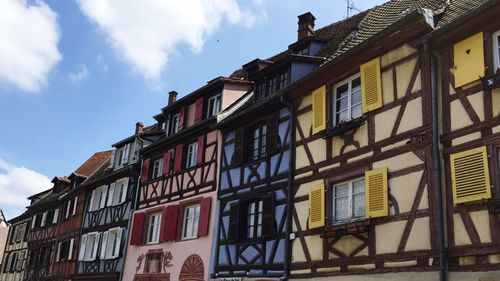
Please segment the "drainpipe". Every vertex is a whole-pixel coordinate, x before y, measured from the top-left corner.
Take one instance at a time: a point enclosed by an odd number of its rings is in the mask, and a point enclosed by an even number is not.
[[[439,146],[439,124],[438,101],[438,89],[437,58],[429,49],[428,42],[424,41],[424,51],[429,52],[431,61],[431,96],[432,118],[432,147],[434,163],[435,192],[438,220],[438,230],[439,252],[439,267],[440,281],[447,281],[447,266],[445,232],[442,188],[441,165],[441,157],[440,159],[441,152]]]
[[[293,117],[294,108],[292,103],[287,100],[285,96],[281,95],[280,98],[280,102],[288,108],[290,116],[290,146],[289,169],[288,183],[287,206],[287,222],[285,244],[285,257],[284,274],[281,280],[285,281],[289,279],[289,266],[291,262],[291,248],[290,237],[292,226],[292,214],[293,202],[292,198],[293,182],[293,172],[295,168],[295,152],[293,146],[294,135],[295,129],[295,123]]]

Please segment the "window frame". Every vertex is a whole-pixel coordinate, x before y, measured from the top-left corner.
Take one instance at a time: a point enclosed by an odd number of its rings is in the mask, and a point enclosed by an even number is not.
[[[222,95],[220,94],[216,94],[208,99],[207,102],[207,118],[209,118],[215,116],[221,111],[222,99]]]
[[[187,240],[194,239],[198,238],[198,230],[200,221],[201,209],[201,202],[197,202],[197,203],[186,205],[182,207],[181,225],[180,234],[180,240]],[[190,218],[194,220],[193,221],[191,232],[192,231],[191,235],[187,235],[186,231],[188,230],[184,227],[186,227],[187,221],[190,217],[186,217],[189,215],[188,211],[194,208],[195,209],[194,214],[194,216]],[[198,210],[197,216],[196,213],[196,207]]]
[[[145,240],[147,245],[157,244],[160,243],[160,233],[162,217],[162,212],[160,211],[161,212],[156,212],[148,214],[147,218],[147,235]],[[150,240],[150,238],[154,238],[155,237],[150,237],[152,231],[156,232],[155,236],[156,240]],[[156,217],[159,219],[156,223],[151,221],[154,218]]]
[[[329,222],[330,225],[339,225],[346,224],[358,221],[365,220],[366,206],[365,200],[366,188],[365,181],[364,177],[357,177],[337,182],[330,185],[330,193],[328,197],[328,202],[330,207],[329,216],[330,217]],[[336,220],[336,202],[335,190],[339,187],[346,184],[348,184],[348,219],[342,220]],[[363,205],[364,211],[362,215],[357,217],[354,216],[354,206],[353,202],[354,195],[360,194],[359,192],[355,194],[353,192],[354,187],[354,183],[359,181],[363,181]]]
[[[92,191],[92,195],[94,195],[90,197],[90,200],[94,200],[92,202],[88,202],[92,204],[91,207],[93,208],[89,208],[89,212],[92,212],[97,211],[106,207],[107,193],[107,186],[105,185],[103,185],[96,188]],[[97,200],[96,195],[99,191],[99,199],[96,206],[95,201]],[[99,207],[102,205],[101,203],[103,199],[105,203],[103,208]],[[106,189],[106,192],[103,191]],[[105,195],[106,193],[106,197]]]
[[[85,234],[86,236],[86,240],[85,247],[83,250],[83,261],[93,261],[97,258],[98,254],[98,251],[100,236],[101,233],[97,232],[91,232]],[[95,238],[94,239],[92,244],[91,246],[89,242],[90,240],[89,239],[91,236]],[[93,249],[98,248],[95,250]],[[95,256],[94,254],[95,251]]]
[[[113,194],[113,198],[110,206],[114,206],[119,205],[125,202],[126,200],[126,194],[124,197],[123,192],[123,190],[128,191],[128,184],[129,182],[127,178],[121,178],[115,182],[115,188]],[[120,191],[119,193],[116,191]]]
[[[247,157],[249,159],[252,161],[256,161],[260,159],[265,158],[267,154],[267,146],[268,130],[267,125],[264,121],[263,123],[259,123],[254,125],[250,127],[248,131],[249,133],[247,137],[250,145],[248,146]],[[258,138],[256,138],[256,133],[258,130]],[[256,151],[258,151],[258,155],[255,155]]]
[[[116,227],[108,230],[107,231],[108,235],[107,233],[106,247],[105,252],[104,259],[108,260],[109,259],[115,259],[119,257],[120,256],[121,248],[121,242],[123,233],[123,229],[120,227]],[[111,233],[115,233],[114,239],[112,239]],[[102,248],[102,244],[101,242],[101,246]]]
[[[492,45],[493,55],[493,73],[496,73],[499,68],[500,70],[500,46],[499,42],[500,38],[500,30],[496,30],[492,35],[492,39],[493,47]]]
[[[188,169],[196,166],[197,164],[198,143],[199,142],[193,142],[188,145],[186,150],[185,165],[184,165],[186,169]]]
[[[245,206],[245,231],[244,236],[245,240],[259,239],[263,237],[264,215],[264,202],[263,198],[256,198],[245,202],[244,208]],[[249,210],[251,205],[255,205],[254,213],[250,213]],[[249,219],[249,215],[253,216],[252,220]],[[250,233],[250,228],[252,230]],[[260,219],[260,224],[259,222]]]
[[[168,119],[167,132],[167,136],[171,136],[179,132],[179,125],[180,117],[180,113],[175,113],[177,114],[172,114]],[[174,121],[175,119],[175,123]]]
[[[345,123],[347,123],[362,117],[363,116],[362,101],[362,96],[361,77],[359,72],[339,82],[332,85],[332,89],[330,94],[331,100],[331,107],[332,109],[330,113],[333,121],[332,123],[332,127],[335,127]],[[337,106],[337,89],[347,84],[348,87],[347,92],[347,98],[348,102],[347,104],[347,108],[341,111],[347,110],[349,118],[340,122],[337,119],[337,115],[338,111]],[[357,79],[359,79],[359,89],[360,101],[356,105],[352,105],[352,94],[353,96],[352,87],[352,82]],[[352,117],[352,108],[355,106],[360,106],[360,115],[356,117]]]
[[[151,179],[155,179],[161,177],[162,175],[163,164],[163,160],[162,158],[158,158],[154,160],[153,163],[151,171]]]

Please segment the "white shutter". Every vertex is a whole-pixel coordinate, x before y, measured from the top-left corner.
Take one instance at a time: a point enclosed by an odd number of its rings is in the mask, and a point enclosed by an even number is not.
[[[115,190],[115,184],[114,182],[110,184],[108,200],[107,201],[107,206],[112,206],[113,204],[113,198]]]
[[[125,145],[124,149],[124,153],[121,155],[123,155],[122,164],[124,164],[128,163],[129,157],[130,145],[129,143]]]
[[[59,209],[55,209],[52,223],[55,224],[57,224],[58,221]]]
[[[59,242],[58,244],[58,248],[56,258],[57,263],[59,260],[60,262],[61,247],[62,242]]]
[[[92,252],[92,254],[90,260],[92,260],[92,261],[96,259],[98,248],[99,243],[100,233],[96,233],[98,234],[95,234],[95,238],[93,247]]]
[[[109,231],[105,231],[103,234],[103,236],[101,246],[100,257],[101,259],[105,259],[106,257],[106,250],[108,239]]]
[[[32,229],[36,226],[35,225],[37,215],[34,215],[32,219],[31,229]]]
[[[41,226],[43,227],[46,223],[47,216],[47,212],[44,212],[42,216]]]
[[[109,166],[107,167],[111,169],[114,167],[114,163],[116,151],[116,149],[114,149],[113,148],[112,153]]]
[[[104,208],[106,204],[107,194],[108,187],[106,186],[104,186],[104,188],[102,190],[100,204],[99,208]]]
[[[68,200],[66,207],[65,218],[68,218],[69,216],[70,209],[71,203],[71,199],[69,202]]]
[[[89,204],[89,211],[92,211],[93,209],[93,205],[95,193],[95,188],[92,192]]]
[[[85,251],[87,239],[87,234],[83,234],[85,235],[82,235],[80,243],[80,247],[78,260],[83,260],[85,256]]]
[[[75,215],[76,213],[76,209],[78,200],[78,196],[77,195],[74,199],[73,209],[72,211],[72,215]]]
[[[72,255],[74,243],[74,239],[72,239],[74,238],[70,239],[70,242],[68,256],[68,260],[72,260]]]
[[[120,203],[122,203],[126,200],[127,194],[127,190],[129,182],[129,178],[125,178],[123,182],[122,192],[120,200]]]
[[[115,245],[116,245],[114,250],[113,257],[113,258],[117,258],[120,254],[121,247],[121,243],[123,228],[119,228],[118,230],[117,237],[115,241]]]

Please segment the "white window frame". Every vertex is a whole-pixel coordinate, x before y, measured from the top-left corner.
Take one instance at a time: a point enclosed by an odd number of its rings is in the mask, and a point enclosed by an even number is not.
[[[161,177],[162,173],[163,165],[163,158],[159,158],[153,161],[152,177],[151,178],[153,179]]]
[[[92,191],[92,194],[90,200],[89,211],[96,211],[101,209],[105,207],[106,206],[107,194],[108,189],[106,185],[97,188]]]
[[[115,227],[117,228],[108,229],[110,230],[106,231],[107,235],[103,239],[101,255],[101,257],[103,257],[106,259],[111,259],[118,258],[120,254],[121,246],[121,242],[123,229],[119,227]],[[106,242],[104,242],[104,239],[106,239]],[[102,250],[103,252],[104,250],[104,256],[103,254]]]
[[[500,66],[500,46],[498,41],[500,40],[500,30],[499,30],[493,33],[493,41],[492,39],[493,45],[493,55],[494,61],[493,66],[494,64],[494,69],[493,71],[495,74],[498,68],[499,70]]]
[[[118,179],[115,183],[111,184],[108,199],[108,206],[113,206],[121,204],[126,200],[127,191],[129,179],[127,178]]]
[[[347,107],[347,113],[349,117],[347,120],[343,120],[343,122],[347,122],[353,120],[362,116],[363,115],[362,111],[361,98],[362,100],[361,93],[361,81],[359,87],[360,101],[356,104],[352,104],[352,94],[353,96],[352,87],[352,82],[357,79],[361,79],[359,73],[358,73],[336,84],[333,88],[333,114],[334,126],[339,125],[339,120],[337,120],[337,116],[338,110],[336,105],[337,103],[337,89],[347,84],[348,86],[348,91],[347,98],[348,102]],[[352,108],[359,105],[361,109],[360,116],[352,117]]]
[[[221,94],[217,94],[217,95],[210,97],[207,102],[207,118],[213,117],[219,113],[221,109],[222,96]]]
[[[247,210],[246,227],[246,239],[253,239],[262,237],[263,225],[263,199],[258,200],[249,202],[246,206]]]
[[[195,204],[184,207],[184,209],[182,225],[181,240],[183,240],[197,238],[198,234],[198,229],[200,216],[201,206],[200,204]],[[194,210],[194,214],[190,214],[190,210]]]
[[[364,211],[361,216],[355,217],[353,207],[354,207],[353,200],[354,196],[362,193],[361,192],[355,193],[353,191],[354,187],[354,183],[362,181],[363,183],[363,191],[364,197],[362,201],[364,205],[366,211],[366,206],[364,198],[366,192],[366,188],[364,178],[360,177],[362,178],[358,178],[334,184],[332,187],[331,201],[332,203],[332,224],[342,224],[355,221],[362,220],[365,218]],[[348,219],[342,220],[336,220],[336,200],[337,198],[335,192],[337,187],[342,186],[348,184]]]
[[[176,134],[179,130],[179,128],[180,114],[178,113],[171,116],[168,121],[167,132],[167,136],[170,136]],[[175,119],[175,123],[174,121]]]
[[[147,244],[155,244],[159,243],[160,230],[161,226],[162,214],[161,212],[157,213],[154,213],[149,215],[147,229]]]
[[[82,242],[80,251],[82,251],[82,247],[84,247],[83,249],[83,253],[84,254],[80,254],[80,258],[83,255],[83,260],[86,261],[91,261],[95,260],[97,255],[97,251],[99,244],[100,233],[96,232],[86,233],[85,243],[83,243]],[[90,242],[91,237],[93,237],[92,245]]]
[[[252,145],[251,156],[252,160],[256,160],[262,158],[266,156],[267,146],[267,141],[268,131],[267,126],[266,124],[262,124],[257,127],[256,127],[251,131],[252,142],[251,140]]]
[[[198,144],[199,143],[195,142],[188,145],[186,160],[186,168],[190,168],[195,166],[197,164],[197,160]]]

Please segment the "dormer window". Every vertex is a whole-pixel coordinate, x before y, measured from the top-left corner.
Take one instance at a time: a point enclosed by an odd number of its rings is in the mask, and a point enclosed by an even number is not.
[[[258,82],[255,86],[255,94],[257,98],[261,98],[265,97],[265,84],[262,80],[261,82]]]
[[[286,71],[278,75],[277,85],[277,89],[282,89],[286,87],[288,83],[287,79],[288,75],[287,75],[288,73]]]
[[[170,136],[176,134],[179,130],[179,113],[172,115],[166,126],[167,130],[167,136]]]
[[[126,145],[118,149],[117,150],[116,154],[118,157],[118,167],[120,167],[128,163],[129,159],[130,151],[130,144],[126,144]]]
[[[269,79],[268,78],[267,86],[268,84],[267,91],[267,95],[268,95],[274,92],[275,90],[275,78],[273,77]]]
[[[214,96],[209,98],[208,100],[207,107],[207,118],[213,117],[219,113],[221,109],[221,96],[222,95],[218,94]]]

